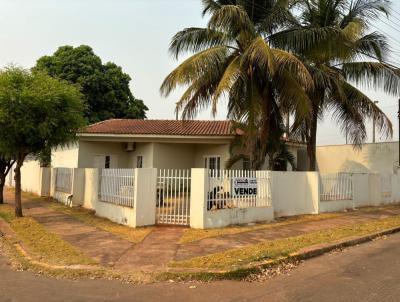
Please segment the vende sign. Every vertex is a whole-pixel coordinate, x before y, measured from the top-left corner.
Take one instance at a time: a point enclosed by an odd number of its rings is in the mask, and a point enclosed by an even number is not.
[[[233,178],[233,190],[234,196],[253,196],[257,195],[257,179],[255,178],[246,177],[242,178]]]

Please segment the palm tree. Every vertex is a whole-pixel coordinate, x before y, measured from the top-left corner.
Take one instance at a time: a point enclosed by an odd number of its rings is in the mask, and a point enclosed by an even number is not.
[[[292,170],[296,170],[295,157],[289,150],[288,146],[285,140],[282,138],[285,131],[282,121],[277,121],[276,125],[280,126],[272,131],[272,137],[266,142],[262,141],[261,138],[260,131],[253,135],[251,141],[245,134],[247,130],[247,125],[240,123],[235,123],[234,126],[238,134],[230,147],[230,157],[226,164],[226,168],[230,169],[235,164],[239,161],[251,161],[252,164],[252,168],[258,170],[264,165],[266,157],[268,157],[268,169],[275,171],[286,171],[288,162],[291,166]],[[255,145],[249,145],[249,143],[253,144]]]
[[[256,168],[260,159],[254,156],[257,151],[255,136],[259,135],[259,140],[264,146],[272,137],[273,129],[277,128],[277,122],[280,118],[280,108],[296,111],[300,117],[306,118],[309,114],[311,101],[305,91],[313,86],[311,75],[301,61],[290,53],[270,47],[266,39],[267,34],[275,31],[287,16],[287,5],[281,0],[253,1],[254,5],[248,5],[249,1],[224,1],[204,0],[204,14],[211,15],[206,28],[187,28],[177,33],[172,40],[170,52],[177,57],[188,52],[194,53],[167,76],[160,89],[162,94],[167,96],[178,86],[185,86],[186,90],[177,104],[176,111],[182,111],[182,119],[194,118],[199,111],[210,106],[215,115],[219,100],[225,97],[228,101],[228,117],[246,126],[246,135],[252,167]],[[263,10],[256,10],[255,3],[264,3]]]
[[[381,88],[387,93],[398,94],[400,86],[400,74],[399,69],[385,63],[388,47],[385,37],[377,32],[367,33],[369,29],[369,24],[382,14],[387,14],[389,2],[385,0],[298,0],[296,4],[296,10],[300,11],[299,22],[294,22],[285,30],[270,36],[270,44],[295,53],[308,69],[313,78],[314,87],[308,91],[312,104],[312,112],[308,119],[303,120],[298,119],[294,126],[295,133],[306,139],[310,170],[316,170],[316,141],[318,122],[323,116],[326,110],[332,110],[335,118],[343,133],[347,133],[355,146],[360,146],[367,138],[365,123],[365,118],[373,118],[377,122],[379,130],[388,136],[392,136],[392,125],[389,119],[375,104],[372,100],[354,86],[351,82],[368,87]]]

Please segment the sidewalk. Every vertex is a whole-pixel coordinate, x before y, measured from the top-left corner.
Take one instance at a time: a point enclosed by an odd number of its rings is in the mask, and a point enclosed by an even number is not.
[[[88,225],[68,215],[54,211],[47,206],[45,202],[31,201],[24,199],[24,213],[32,217],[41,224],[49,231],[58,235],[64,240],[81,250],[90,257],[98,261],[101,265],[123,271],[163,271],[168,270],[168,263],[172,261],[179,261],[251,245],[265,241],[293,237],[312,232],[377,220],[393,216],[400,215],[400,207],[381,208],[374,210],[349,212],[337,217],[314,221],[296,223],[251,231],[247,232],[204,239],[190,243],[183,244],[179,242],[186,228],[172,227],[157,227],[141,242],[136,245],[115,235]],[[12,196],[7,194],[7,200],[11,200]]]
[[[23,207],[24,215],[33,217],[38,222],[48,231],[58,235],[64,240],[81,250],[88,256],[104,266],[112,267],[127,250],[132,248],[133,244],[112,234],[86,224],[70,216],[55,211],[46,207],[46,202],[30,201],[23,197]],[[13,200],[13,196],[7,192],[6,197],[7,201]]]

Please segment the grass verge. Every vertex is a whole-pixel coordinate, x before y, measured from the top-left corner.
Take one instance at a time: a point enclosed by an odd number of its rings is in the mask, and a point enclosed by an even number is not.
[[[115,223],[107,219],[95,216],[94,212],[83,208],[71,208],[57,202],[49,202],[49,207],[58,212],[60,212],[73,217],[82,222],[88,225],[96,227],[103,230],[111,233],[121,238],[129,241],[136,244],[141,242],[153,229],[152,227],[133,228]]]
[[[346,238],[357,236],[361,236],[400,226],[400,215],[379,220],[332,229],[324,230],[306,234],[300,236],[268,241],[242,248],[229,250],[222,252],[199,257],[195,257],[184,261],[173,262],[169,263],[171,267],[184,268],[221,269],[233,269],[250,265],[255,262],[266,260],[277,260],[297,252],[304,248],[324,243],[331,243]]]
[[[19,271],[31,271],[37,274],[49,277],[62,278],[75,280],[82,279],[94,279],[117,280],[129,283],[146,283],[153,282],[155,279],[152,274],[145,274],[140,272],[124,273],[123,274],[97,266],[93,266],[93,269],[86,269],[56,268],[46,265],[35,263],[26,258],[16,246],[10,240],[0,237],[0,253],[7,256],[13,268]]]
[[[203,230],[197,229],[186,229],[180,241],[181,244],[189,243],[202,240],[203,239],[222,236],[242,233],[272,228],[299,223],[303,223],[307,222],[316,221],[335,218],[346,214],[342,213],[324,213],[326,214],[312,215],[302,215],[278,219],[274,222],[257,224],[249,226],[234,226],[216,229]]]
[[[13,209],[8,205],[0,205],[0,215],[4,220],[8,222],[12,230],[15,232],[19,239],[32,257],[38,261],[45,260],[47,263],[55,265],[92,265],[97,263],[94,260],[88,257],[82,252],[63,240],[58,236],[45,230],[40,224],[30,217],[14,218]]]
[[[121,238],[136,244],[142,241],[153,229],[152,227],[147,227],[133,228],[115,223],[107,219],[96,216],[93,211],[87,209],[75,207],[73,208],[68,207],[60,203],[47,198],[43,198],[28,192],[22,192],[23,199],[23,203],[35,202],[39,202],[45,206],[50,208],[56,211],[70,216],[86,224],[103,230],[111,233]],[[12,194],[15,190],[11,188],[6,188],[7,194]]]

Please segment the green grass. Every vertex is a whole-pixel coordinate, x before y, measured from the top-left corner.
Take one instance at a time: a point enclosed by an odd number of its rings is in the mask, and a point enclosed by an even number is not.
[[[14,218],[13,209],[8,205],[2,205],[0,208],[0,217],[7,221],[18,237],[17,239],[21,241],[23,246],[34,259],[39,261],[43,261],[49,264],[58,265],[89,265],[96,264],[95,261],[87,256],[82,252],[63,240],[58,236],[45,230],[40,224],[30,217]]]
[[[197,241],[208,238],[217,237],[227,235],[237,234],[259,230],[280,227],[286,225],[316,221],[335,218],[346,214],[342,213],[324,213],[326,214],[312,215],[302,215],[284,218],[279,219],[274,222],[266,223],[261,223],[250,226],[246,225],[238,226],[234,226],[216,229],[203,230],[197,229],[186,229],[180,241],[181,244],[189,243]]]
[[[276,240],[268,241],[242,248],[229,250],[222,252],[199,257],[195,257],[184,261],[171,262],[169,266],[183,268],[220,269],[231,269],[245,266],[257,262],[265,260],[277,260],[281,258],[297,252],[304,248],[324,243],[331,243],[346,238],[365,235],[400,226],[400,216],[396,216],[380,220],[332,229],[324,230],[306,234],[299,236]]]

